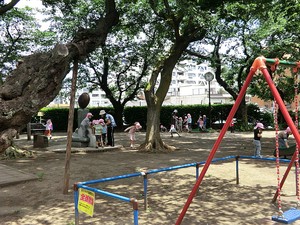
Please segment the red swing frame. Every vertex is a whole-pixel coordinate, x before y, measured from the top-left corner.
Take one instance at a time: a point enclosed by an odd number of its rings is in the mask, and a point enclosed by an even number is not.
[[[267,69],[267,64],[282,64],[296,68],[298,70],[300,67],[300,62],[290,62],[283,60],[274,59],[270,59],[260,56],[255,59],[253,63],[249,73],[239,94],[229,114],[217,140],[216,140],[203,168],[192,190],[189,195],[187,200],[175,224],[176,225],[180,225],[193,199],[196,194],[203,179],[209,167],[220,144],[239,106],[254,75],[257,70],[260,70],[265,78],[276,101],[285,119],[293,134],[298,146],[300,146],[300,136],[297,129],[286,108],[284,103],[279,94]],[[288,166],[285,172],[280,184],[281,189],[290,171],[297,156],[295,151],[292,157],[291,161]],[[277,199],[278,190],[274,195],[273,201]]]

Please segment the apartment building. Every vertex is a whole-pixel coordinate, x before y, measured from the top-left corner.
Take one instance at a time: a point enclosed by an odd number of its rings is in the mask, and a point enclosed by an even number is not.
[[[197,63],[191,60],[186,60],[177,64],[173,71],[172,80],[166,97],[163,105],[182,105],[205,104],[209,104],[209,99],[211,102],[211,104],[220,104],[231,103],[233,102],[231,96],[219,85],[214,76],[210,84],[205,78],[205,74],[209,72],[213,73],[212,69],[208,66],[208,63],[197,64]],[[97,107],[101,106],[106,107],[112,106],[109,100],[105,96],[104,91],[100,90],[94,90],[90,95],[90,102],[89,106],[93,107]],[[146,106],[146,100],[145,102],[142,92],[139,97],[132,101],[127,103],[127,106]],[[68,101],[65,99],[58,98],[50,105],[68,105]],[[84,92],[90,93],[87,88],[86,89],[78,90],[76,94],[76,100]]]

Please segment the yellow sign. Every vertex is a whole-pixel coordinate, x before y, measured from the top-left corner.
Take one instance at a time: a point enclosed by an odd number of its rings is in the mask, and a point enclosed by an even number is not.
[[[95,193],[91,191],[86,190],[81,188],[79,188],[79,197],[78,206],[78,210],[92,217],[93,215],[94,209]]]

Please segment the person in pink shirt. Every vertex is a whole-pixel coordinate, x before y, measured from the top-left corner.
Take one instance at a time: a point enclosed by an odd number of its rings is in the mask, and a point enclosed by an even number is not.
[[[134,147],[135,139],[136,141],[135,136],[135,132],[141,129],[142,127],[139,122],[135,122],[134,125],[131,126],[125,129],[124,132],[128,132],[129,133],[130,143],[130,147],[132,148]]]

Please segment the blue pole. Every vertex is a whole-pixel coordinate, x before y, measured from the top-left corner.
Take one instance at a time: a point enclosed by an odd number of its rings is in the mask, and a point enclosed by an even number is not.
[[[93,180],[82,182],[80,183],[84,185],[90,184],[94,184],[104,182],[116,180],[128,178],[141,176],[140,175],[142,174],[139,172],[137,173],[129,174],[117,176],[106,178],[99,179],[97,180]]]
[[[116,194],[109,192],[94,188],[86,186],[87,185],[78,184],[78,188],[81,188],[92,191],[93,192],[107,196],[117,199],[127,202],[130,202],[131,200],[130,198],[126,197]]]
[[[130,201],[133,205],[133,210],[134,210],[133,212],[134,216],[133,214],[134,218],[134,225],[138,225],[138,204],[137,199],[131,199]]]
[[[134,210],[134,225],[138,225],[138,210]]]
[[[144,206],[145,212],[148,208],[148,204],[147,193],[148,180],[147,177],[147,173],[144,173],[143,175],[144,181],[143,179],[144,189]]]
[[[74,184],[73,188],[74,192],[73,197],[74,195],[74,199],[75,215],[75,225],[79,225],[79,218],[78,203],[78,194],[79,196],[78,191],[78,189],[77,184]]]

